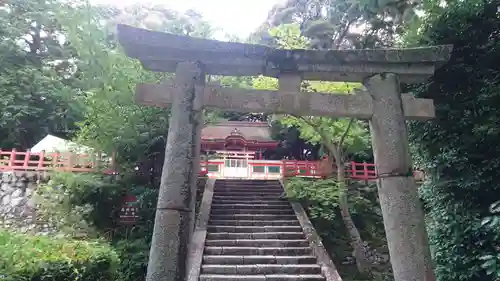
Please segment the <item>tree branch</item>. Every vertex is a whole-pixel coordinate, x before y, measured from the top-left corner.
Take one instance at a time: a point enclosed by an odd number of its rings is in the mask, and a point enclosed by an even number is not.
[[[313,123],[302,116],[292,115],[294,117],[305,122],[305,123],[313,128],[313,130],[319,134],[323,140],[323,143],[332,154],[337,155],[338,155],[339,150],[339,146],[333,143],[328,141],[328,137],[323,131],[318,128],[318,126]]]
[[[351,128],[354,121],[354,118],[351,118],[346,129],[345,130],[338,144],[340,146],[342,146],[344,141],[348,134]]]
[[[356,19],[349,21],[342,32],[341,33],[340,32],[338,37],[334,39],[333,48],[334,49],[339,49],[340,46],[343,41],[347,35],[349,31],[350,27],[356,20]]]

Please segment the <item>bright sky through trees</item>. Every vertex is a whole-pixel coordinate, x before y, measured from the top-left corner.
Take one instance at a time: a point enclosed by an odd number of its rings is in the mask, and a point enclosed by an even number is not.
[[[165,5],[173,9],[180,11],[191,9],[201,13],[205,19],[215,26],[222,29],[217,35],[217,37],[227,34],[232,34],[241,37],[245,37],[255,30],[259,25],[265,21],[268,13],[274,4],[281,2],[280,0],[253,0],[249,1],[237,0],[150,0],[149,3]],[[138,0],[89,0],[93,3],[102,3],[120,6],[135,4]]]

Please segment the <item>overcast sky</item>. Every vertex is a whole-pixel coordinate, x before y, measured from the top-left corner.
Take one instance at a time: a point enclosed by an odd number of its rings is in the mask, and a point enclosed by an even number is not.
[[[274,4],[281,2],[283,0],[150,0],[146,2],[163,4],[176,10],[183,11],[190,9],[195,10],[203,15],[204,19],[210,22],[215,27],[221,28],[223,33],[232,34],[241,37],[245,37],[257,28],[267,17],[268,13]],[[103,3],[121,6],[133,4],[139,2],[136,0],[89,0],[93,3]]]

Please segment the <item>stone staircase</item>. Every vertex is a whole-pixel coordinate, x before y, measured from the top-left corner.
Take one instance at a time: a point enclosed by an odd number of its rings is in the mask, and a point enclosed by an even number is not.
[[[233,180],[217,180],[215,184],[210,216],[208,222],[204,251],[199,281],[235,281],[239,280],[254,281],[307,281],[326,280],[294,211],[288,200],[279,198],[283,191],[279,181]]]

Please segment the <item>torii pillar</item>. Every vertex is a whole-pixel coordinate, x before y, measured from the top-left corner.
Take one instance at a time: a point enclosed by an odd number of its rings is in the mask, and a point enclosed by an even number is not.
[[[420,202],[417,188],[413,175],[412,161],[409,149],[408,137],[401,98],[400,87],[398,76],[391,73],[375,75],[366,79],[364,83],[373,99],[374,113],[370,121],[370,129],[372,136],[372,143],[378,178],[377,182],[378,192],[391,261],[395,280],[400,281],[435,281],[435,277],[429,248],[424,215]]]
[[[437,65],[444,63],[449,59],[452,46],[440,46],[408,49],[324,51],[298,50],[278,50],[264,46],[216,41],[149,31],[120,25],[118,29],[120,42],[129,56],[139,59],[145,68],[155,71],[176,72],[176,78],[172,85],[138,85],[136,100],[141,104],[166,107],[172,104],[172,111],[163,172],[147,277],[147,281],[185,281],[188,242],[193,223],[191,214],[194,197],[192,176],[200,171],[194,160],[197,137],[196,113],[202,106],[242,112],[260,112],[283,113],[311,116],[348,117],[369,120],[376,165],[379,173],[378,188],[391,261],[396,281],[435,281],[422,211],[413,177],[405,119],[426,120],[435,117],[432,100],[414,98],[410,95],[402,95],[399,88],[400,82],[422,82],[433,74]],[[284,87],[278,91],[261,91],[203,86],[201,67],[204,73],[215,75],[286,77],[292,81],[308,80],[363,82],[369,91],[354,95],[313,93],[301,93],[291,87]]]

